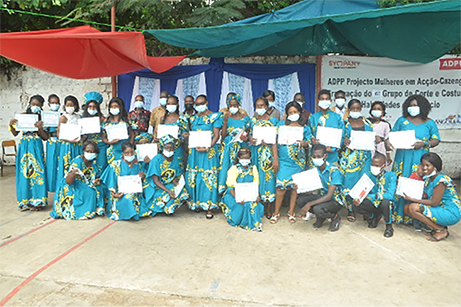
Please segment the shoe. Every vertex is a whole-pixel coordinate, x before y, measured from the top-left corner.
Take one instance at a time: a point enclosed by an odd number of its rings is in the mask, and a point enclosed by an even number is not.
[[[421,222],[417,220],[413,220],[414,231],[415,230],[417,232],[421,232],[422,228],[421,226]]]
[[[449,236],[450,235],[447,228],[442,229],[444,230],[435,230],[431,233],[429,238],[426,239],[433,242],[438,242],[444,240],[446,240]],[[443,231],[446,231],[446,236],[443,237],[439,239],[434,236],[435,233],[438,233]]]
[[[338,231],[339,229],[341,218],[338,213],[336,215],[332,220],[328,230],[332,232]]]
[[[376,214],[371,220],[368,226],[368,228],[376,228],[378,224],[382,217],[381,214]]]
[[[316,221],[313,225],[314,228],[321,228],[325,220],[326,219],[317,217]]]
[[[347,219],[349,222],[355,222],[356,220],[355,213],[350,211],[348,214]]]
[[[423,223],[421,223],[421,229],[427,233],[429,233],[433,231],[433,229],[425,224]]]
[[[290,213],[287,213],[289,222],[291,223],[295,223],[296,221],[295,215],[291,215]]]
[[[278,220],[280,216],[280,214],[277,214],[276,216],[274,213],[270,219],[270,223],[273,224],[277,223]]]
[[[393,224],[386,224],[386,228],[384,233],[384,237],[387,237],[388,238],[393,236],[394,231],[392,225]]]
[[[206,215],[207,220],[208,219],[212,219],[214,215],[213,214],[211,211],[208,211]]]

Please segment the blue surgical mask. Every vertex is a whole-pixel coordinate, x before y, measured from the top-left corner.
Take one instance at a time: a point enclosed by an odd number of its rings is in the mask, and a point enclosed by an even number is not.
[[[130,163],[134,161],[135,157],[134,155],[132,156],[124,156],[124,158],[127,162],[131,162]]]
[[[50,109],[53,111],[58,111],[60,107],[60,105],[58,104],[50,104]]]
[[[418,106],[412,106],[407,108],[408,112],[412,117],[416,116],[420,114],[420,107]]]
[[[163,150],[163,152],[162,152],[165,157],[170,158],[172,155],[173,157],[174,151]]]
[[[115,116],[119,114],[120,113],[120,109],[118,108],[111,108],[110,111],[111,114]]]
[[[247,166],[250,165],[251,161],[251,159],[239,159],[239,163],[243,166]]]
[[[205,104],[201,105],[195,105],[195,110],[199,113],[201,113],[207,110],[207,105]]]
[[[376,118],[380,118],[382,115],[382,111],[378,110],[372,110],[371,112],[372,116]]]
[[[361,112],[350,112],[349,114],[351,118],[356,119],[360,118],[361,116]]]
[[[42,109],[38,106],[31,106],[31,108],[30,108],[33,113],[39,113],[41,110]]]
[[[264,109],[255,109],[255,113],[259,116],[261,116],[265,114],[267,110],[263,108]]]
[[[165,106],[167,102],[167,98],[161,98],[160,97],[159,102],[161,106]]]
[[[168,105],[167,104],[166,109],[169,113],[173,113],[176,112],[177,108],[177,105]]]
[[[230,107],[229,110],[231,114],[236,114],[239,110],[239,108],[235,107]]]
[[[314,158],[312,159],[314,166],[319,167],[320,167],[325,163],[324,158]]]
[[[144,106],[144,102],[142,101],[137,100],[139,101],[135,101],[134,106],[136,108],[143,108]]]
[[[92,116],[97,114],[98,111],[95,109],[87,109],[88,114]]]
[[[299,120],[300,115],[296,113],[297,114],[293,114],[289,116],[288,115],[288,120],[292,121],[294,122]]]
[[[329,109],[330,105],[331,105],[331,101],[329,100],[319,100],[318,105],[320,108],[325,110]]]
[[[91,161],[95,159],[97,155],[98,154],[94,153],[84,152],[84,156],[86,160]]]
[[[276,101],[272,102],[269,102],[269,107],[274,107],[275,109],[275,104],[276,106],[275,102]]]
[[[335,104],[340,108],[341,108],[345,105],[346,101],[346,100],[342,98],[337,98],[339,99],[335,99]]]

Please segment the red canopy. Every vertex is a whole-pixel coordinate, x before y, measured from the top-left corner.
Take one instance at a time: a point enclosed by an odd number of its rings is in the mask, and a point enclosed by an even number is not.
[[[5,57],[28,66],[66,77],[78,79],[85,79],[110,76],[122,74],[147,68],[157,73],[161,73],[170,69],[180,62],[186,56],[166,57],[148,57],[146,53],[144,37],[141,32],[102,32],[89,26],[82,26],[73,28],[27,32],[5,33],[0,33],[0,54]]]

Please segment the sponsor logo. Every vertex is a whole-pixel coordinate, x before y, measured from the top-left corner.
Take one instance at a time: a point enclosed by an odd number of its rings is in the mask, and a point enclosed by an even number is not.
[[[460,70],[461,68],[461,58],[450,58],[448,59],[439,59],[440,63],[439,70]]]
[[[328,63],[330,67],[333,67],[333,69],[355,69],[360,66],[361,61],[345,60],[329,60]]]
[[[453,115],[449,115],[445,118],[435,118],[434,121],[435,121],[437,125],[457,125],[461,124],[461,115],[459,114],[451,114]]]

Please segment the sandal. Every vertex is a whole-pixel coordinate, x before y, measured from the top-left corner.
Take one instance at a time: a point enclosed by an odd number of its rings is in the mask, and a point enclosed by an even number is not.
[[[288,215],[288,219],[290,223],[295,223],[296,221],[296,220],[295,216],[290,214],[291,213],[286,214]]]
[[[280,216],[280,214],[277,214],[276,216],[274,213],[270,219],[270,223],[273,224],[277,223],[278,220]]]
[[[214,216],[212,212],[213,211],[208,211],[206,215],[207,220],[208,219],[212,219]]]
[[[347,218],[348,221],[351,222],[355,222],[356,220],[355,214],[353,212],[349,212]]]
[[[430,237],[426,240],[433,242],[438,242],[446,239],[450,236],[449,235],[448,229],[444,228],[445,229],[438,230],[434,230],[434,231],[430,233]],[[444,231],[446,231],[446,235],[444,237],[440,238],[436,238],[434,235],[435,233],[439,233]]]

